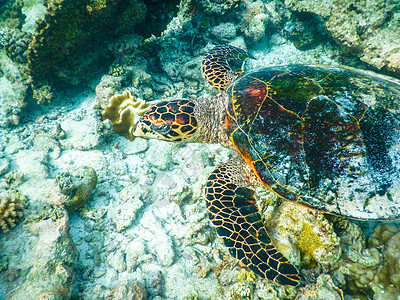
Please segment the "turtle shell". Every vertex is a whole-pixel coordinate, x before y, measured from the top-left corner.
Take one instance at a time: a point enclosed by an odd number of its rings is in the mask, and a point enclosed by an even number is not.
[[[227,109],[226,128],[230,140],[265,185],[282,198],[300,203],[330,213],[360,219],[391,219],[400,218],[400,81],[389,77],[345,67],[332,67],[293,65],[265,68],[251,72],[239,78],[228,87],[229,104]]]

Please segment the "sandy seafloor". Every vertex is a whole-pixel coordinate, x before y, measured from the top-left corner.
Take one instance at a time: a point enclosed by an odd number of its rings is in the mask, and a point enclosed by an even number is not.
[[[57,92],[56,100],[46,107],[32,104],[20,125],[0,127],[0,158],[2,189],[6,178],[14,177],[13,184],[27,199],[24,217],[9,233],[0,234],[0,299],[47,299],[65,299],[69,297],[59,291],[62,286],[72,289],[72,299],[145,299],[147,293],[147,299],[294,299],[297,294],[298,299],[367,299],[368,292],[353,296],[343,291],[346,274],[344,270],[341,276],[329,272],[340,269],[335,259],[320,266],[305,267],[301,274],[307,279],[299,289],[280,287],[243,271],[231,258],[209,222],[203,198],[204,182],[211,171],[229,159],[231,153],[219,145],[188,144],[179,145],[153,140],[136,139],[132,142],[112,132],[109,125],[102,121],[94,88],[102,81],[99,75],[85,87]],[[266,66],[295,63],[336,65],[342,62],[340,49],[331,44],[319,44],[309,50],[298,50],[293,43],[277,32],[249,46],[248,50],[258,60],[247,60],[245,70]],[[60,191],[55,181],[56,175],[87,165],[96,171],[98,179],[97,186],[83,208],[67,213],[60,203]],[[162,99],[172,99],[183,94],[188,82],[192,83],[197,96],[215,94],[214,90],[201,79],[199,60],[206,50],[212,47],[211,43],[192,55],[195,67],[186,78],[185,84],[173,83]],[[364,242],[354,242],[354,248],[363,245],[364,249],[354,249],[349,241],[339,252],[353,254],[345,257],[366,257]],[[0,80],[2,92],[13,95],[13,87],[7,84],[4,73]],[[322,256],[339,256],[337,248],[325,250],[321,245]],[[169,64],[178,69],[183,66],[176,55],[172,55]],[[374,299],[385,299],[384,288],[375,288]],[[246,44],[240,36],[229,41],[240,47]],[[291,255],[298,264],[302,260],[300,253],[294,251]],[[8,59],[1,49],[0,56],[5,67]],[[328,222],[322,216],[315,219],[325,226]],[[390,299],[400,299],[393,292]],[[376,224],[364,224],[364,228],[372,227]],[[61,128],[63,132],[62,139],[57,131]],[[273,202],[271,195],[262,195]],[[283,250],[289,242],[283,240]],[[370,272],[366,262],[364,272]],[[169,55],[166,49],[162,55]]]

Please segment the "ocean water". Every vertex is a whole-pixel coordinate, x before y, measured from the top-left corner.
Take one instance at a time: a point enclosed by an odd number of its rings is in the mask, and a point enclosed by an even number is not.
[[[375,215],[382,219],[399,218],[399,138],[399,4],[395,1],[372,1],[362,4],[356,1],[327,2],[311,1],[144,1],[94,0],[89,1],[61,0],[54,1],[33,0],[29,1],[0,1],[0,228],[0,299],[400,299],[400,245],[399,222],[395,220],[353,220],[328,214],[279,198],[267,188],[247,183],[244,187],[253,189],[262,224],[275,246],[299,271],[299,286],[282,285],[264,278],[233,257],[218,234],[227,235],[223,230],[216,231],[207,211],[205,189],[207,180],[213,171],[237,156],[236,149],[219,143],[175,143],[132,136],[133,125],[151,104],[188,98],[203,104],[209,97],[221,102],[228,97],[207,82],[201,70],[203,56],[217,45],[231,45],[247,51],[251,56],[242,66],[245,74],[261,68],[286,65],[342,65],[378,74],[368,85],[361,78],[348,86],[338,78],[332,95],[338,95],[335,105],[345,117],[351,110],[353,115],[335,127],[342,132],[341,148],[327,153],[340,158],[340,168],[351,167],[350,175],[336,182],[333,173],[318,168],[319,184],[326,189],[326,206],[313,202],[319,208],[357,217]],[[278,87],[282,93],[303,99],[316,92],[309,85],[328,91],[335,84],[313,74],[305,74],[282,85],[269,83],[246,90],[249,103],[260,95],[266,86]],[[287,156],[283,155],[271,169],[274,177],[293,184],[295,174],[287,171]],[[107,119],[103,115],[113,96],[128,100]],[[317,151],[298,164],[306,168],[311,160],[330,168],[331,158],[318,156]],[[354,121],[356,114],[365,111],[357,106],[356,97],[363,97],[364,104],[373,108],[364,113],[369,122]],[[367,134],[370,155],[367,162],[357,152]],[[328,118],[325,108],[316,108],[310,119]],[[317,134],[314,143],[323,148],[332,140]],[[212,114],[213,103],[199,109],[207,119]],[[274,139],[289,140],[275,134],[269,139],[264,137],[257,149]],[[361,122],[366,131],[358,138],[354,126]],[[242,164],[234,176],[251,174]],[[368,189],[372,191],[367,201],[356,198]],[[335,205],[338,193],[348,195]],[[278,118],[272,130],[286,121]],[[247,238],[254,232],[250,229],[243,232]],[[260,231],[256,237],[268,243]],[[360,78],[375,77],[363,72]],[[283,78],[288,73],[281,72],[275,76]],[[334,183],[344,190],[333,190]],[[349,71],[347,78],[358,77]],[[202,128],[212,128],[212,121]],[[321,125],[321,133],[329,132]]]

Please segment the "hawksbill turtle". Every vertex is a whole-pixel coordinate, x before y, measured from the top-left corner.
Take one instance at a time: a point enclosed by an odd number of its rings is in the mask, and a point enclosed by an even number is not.
[[[171,141],[219,143],[233,150],[232,159],[212,172],[206,183],[205,192],[209,217],[230,253],[257,274],[282,285],[298,286],[300,278],[298,271],[276,248],[271,241],[256,206],[255,192],[251,187],[257,185],[267,188],[282,198],[325,212],[357,219],[394,219],[400,216],[400,81],[386,76],[342,66],[287,65],[262,68],[243,74],[242,67],[245,60],[251,56],[243,50],[232,46],[222,45],[214,48],[203,57],[202,70],[207,80],[223,93],[217,96],[206,98],[163,101],[152,105],[133,127],[133,136]]]

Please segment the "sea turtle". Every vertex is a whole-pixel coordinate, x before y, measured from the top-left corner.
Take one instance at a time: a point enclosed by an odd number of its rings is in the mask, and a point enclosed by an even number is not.
[[[400,216],[400,81],[389,77],[342,66],[288,65],[263,68],[242,74],[241,68],[245,60],[251,56],[239,48],[222,45],[214,48],[204,56],[202,69],[206,79],[225,93],[209,98],[162,101],[151,106],[135,125],[133,135],[145,138],[153,138],[169,141],[180,141],[210,143],[220,143],[234,150],[232,159],[212,172],[207,181],[205,191],[209,216],[217,232],[232,255],[257,274],[279,284],[297,286],[300,278],[297,270],[273,245],[267,233],[255,204],[253,185],[264,186],[282,198],[326,212],[358,219],[394,219]]]

